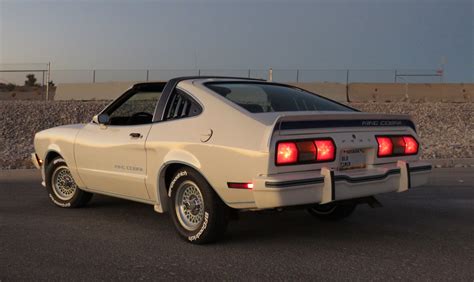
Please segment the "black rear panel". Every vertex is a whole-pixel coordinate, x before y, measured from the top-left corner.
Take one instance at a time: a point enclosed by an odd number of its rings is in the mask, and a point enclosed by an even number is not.
[[[280,123],[279,128],[281,130],[311,129],[314,128],[329,128],[352,127],[411,127],[416,133],[416,129],[414,123],[410,120],[402,120],[380,119],[375,120],[320,120],[298,121],[284,121]]]

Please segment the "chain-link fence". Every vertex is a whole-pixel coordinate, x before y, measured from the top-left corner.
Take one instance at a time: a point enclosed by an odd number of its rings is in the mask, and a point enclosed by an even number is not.
[[[80,70],[50,69],[50,63],[41,64],[0,64],[0,92],[7,92],[11,95],[22,95],[37,98],[41,97],[47,99],[50,95],[50,91],[54,96],[55,86],[59,83],[94,83],[117,82],[166,81],[172,78],[182,76],[227,76],[266,79],[278,82],[327,83],[339,83],[343,84],[356,83],[436,83],[443,82],[443,70],[392,70],[322,69],[139,69],[135,70],[119,69],[115,70],[97,69]]]
[[[269,78],[270,69],[171,69],[127,70],[105,70],[101,69],[93,70],[60,70],[56,69],[51,71],[51,79],[56,83],[92,83],[109,82],[132,81],[165,81],[177,76],[225,76],[267,79]],[[352,69],[348,70],[312,69],[272,69],[272,80],[280,82],[315,82],[348,83],[360,82],[367,83],[438,83],[443,81],[443,75],[442,71],[436,70],[358,70]]]
[[[54,93],[55,88],[54,84],[50,83],[50,63],[29,63],[27,64],[0,64],[0,99],[3,100],[15,99],[30,100],[48,100],[51,89]]]
[[[56,84],[61,83],[89,83],[135,81],[165,81],[174,77],[185,76],[227,76],[269,79],[270,69],[134,69],[88,69],[82,70],[60,69],[53,69],[49,72],[49,64],[18,64],[4,65],[0,64],[0,83],[22,85],[26,82],[26,75],[33,74],[38,85],[45,86],[49,80]],[[352,83],[356,82],[367,83],[437,83],[443,81],[443,71],[434,69],[422,70],[388,70],[380,69],[376,70],[358,69],[271,69],[273,82],[319,82],[342,83]]]

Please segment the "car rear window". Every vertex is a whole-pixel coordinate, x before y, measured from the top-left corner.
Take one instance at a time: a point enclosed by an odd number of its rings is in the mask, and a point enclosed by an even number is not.
[[[276,84],[252,82],[211,82],[205,84],[208,88],[252,113],[273,112],[296,111],[355,111],[349,107],[343,105],[306,91],[282,85]]]

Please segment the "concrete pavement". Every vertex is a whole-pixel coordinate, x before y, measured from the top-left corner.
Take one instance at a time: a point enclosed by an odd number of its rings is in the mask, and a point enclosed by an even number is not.
[[[324,222],[316,220],[304,211],[243,213],[239,221],[231,221],[225,240],[212,245],[195,246],[178,239],[168,215],[156,214],[151,206],[103,196],[95,196],[88,207],[80,209],[61,209],[50,204],[46,193],[41,186],[38,172],[33,170],[0,171],[0,281],[27,280],[151,280],[165,279],[186,280],[314,280],[318,279],[339,280],[445,280],[470,281],[474,280],[474,168],[469,168],[435,169],[430,184],[401,194],[392,193],[377,197],[385,207],[376,209],[361,205],[350,218],[339,222]]]

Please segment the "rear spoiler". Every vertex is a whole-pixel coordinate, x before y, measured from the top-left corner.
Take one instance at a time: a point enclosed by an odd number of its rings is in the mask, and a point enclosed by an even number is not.
[[[415,124],[413,122],[410,116],[406,115],[376,114],[359,113],[341,114],[336,114],[332,113],[330,114],[295,115],[283,116],[279,117],[276,122],[274,130],[282,131],[327,128],[361,127],[410,127],[416,132]]]

